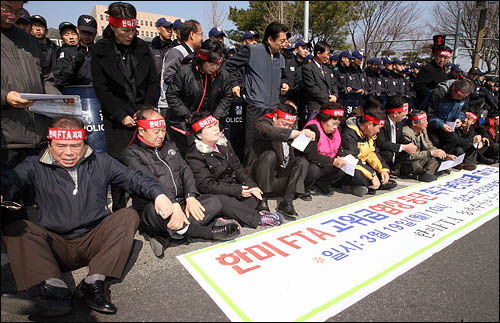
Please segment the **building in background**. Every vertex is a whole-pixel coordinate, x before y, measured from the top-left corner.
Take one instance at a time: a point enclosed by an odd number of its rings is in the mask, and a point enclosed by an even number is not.
[[[147,12],[137,11],[137,25],[139,26],[138,31],[140,38],[147,41],[151,41],[154,37],[159,35],[155,26],[156,21],[160,18],[164,18],[173,23],[176,19],[180,19],[185,22],[185,19],[180,17],[169,16],[162,14],[151,13]],[[95,5],[92,10],[91,15],[96,19],[97,23],[97,37],[101,39],[103,31],[108,24],[108,15],[104,12],[108,10],[108,6],[100,5]]]

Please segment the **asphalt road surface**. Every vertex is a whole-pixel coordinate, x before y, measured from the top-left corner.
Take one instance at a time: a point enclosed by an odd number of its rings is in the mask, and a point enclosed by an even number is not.
[[[499,222],[498,216],[475,230],[345,310],[327,320],[329,321],[499,321]],[[14,315],[1,311],[1,321],[42,321],[46,320],[65,322],[120,321],[229,321],[226,316],[177,260],[176,256],[206,247],[216,243],[202,240],[194,240],[188,245],[168,246],[162,259],[156,258],[144,237],[137,232],[135,246],[129,263],[131,267],[121,283],[111,284],[111,297],[118,310],[117,315],[106,315],[89,310],[84,304],[76,301],[74,311],[68,315],[56,318],[31,317]],[[314,196],[312,203],[296,199],[294,203],[301,218],[359,201],[363,199],[336,190],[334,197]],[[14,280],[2,246],[1,291],[5,292],[15,288]],[[69,287],[74,288],[87,273],[87,268],[64,274]],[[402,188],[417,182],[410,180],[398,180],[399,185],[396,189]],[[263,292],[261,306],[272,306],[272,300],[267,300]],[[254,233],[255,229],[243,228],[242,235]],[[270,201],[271,210],[276,207],[276,201]]]

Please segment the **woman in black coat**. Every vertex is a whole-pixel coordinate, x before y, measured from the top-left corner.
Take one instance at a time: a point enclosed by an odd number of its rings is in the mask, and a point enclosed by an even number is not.
[[[109,16],[109,24],[103,32],[103,38],[97,42],[92,51],[91,64],[92,78],[96,94],[101,104],[108,154],[116,158],[132,139],[136,125],[136,112],[145,107],[156,107],[158,99],[158,80],[153,58],[147,43],[136,36],[136,10],[131,4],[120,2],[116,2],[111,4],[106,12]],[[124,191],[112,187],[113,211],[126,206]]]
[[[220,131],[218,120],[208,112],[195,112],[188,117],[187,125],[191,127],[195,136],[194,144],[190,148],[185,157],[193,172],[199,192],[205,194],[214,194],[222,201],[222,212],[224,216],[236,220],[255,229],[258,225],[279,225],[283,222],[283,218],[280,214],[267,211],[257,211],[256,208],[262,198],[262,192],[238,159],[230,143]]]

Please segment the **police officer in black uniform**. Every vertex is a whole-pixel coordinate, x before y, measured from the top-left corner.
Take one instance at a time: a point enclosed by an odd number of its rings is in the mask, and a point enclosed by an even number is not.
[[[45,57],[49,67],[50,71],[52,71],[56,64],[57,55],[59,50],[59,46],[47,37],[48,30],[47,25],[45,18],[39,15],[34,15],[30,17],[32,27],[31,34],[40,41],[42,47],[42,51]]]
[[[384,79],[381,72],[385,70],[385,66],[382,64],[382,60],[379,58],[370,58],[370,63],[365,70],[365,72],[369,86],[369,90],[367,94],[373,95],[380,99],[386,92]]]
[[[81,15],[78,19],[78,26],[77,31],[79,35],[79,43],[75,46],[63,46],[60,51],[59,57],[57,61],[57,70],[54,74],[55,78],[55,84],[61,91],[65,86],[74,85],[91,85],[92,83],[90,64],[90,49],[94,44],[97,32],[97,23],[94,17],[87,15]]]
[[[469,79],[474,82],[474,90],[470,96],[467,105],[468,110],[479,116],[483,119],[494,111],[498,112],[498,101],[482,84],[479,79],[481,72],[476,66],[476,68],[472,67],[467,74]]]
[[[158,73],[158,79],[160,79],[162,69],[163,61],[165,55],[171,47],[169,46],[175,42],[171,40],[173,31],[172,27],[173,23],[169,21],[164,18],[160,18],[156,21],[155,26],[159,34],[158,36],[154,37],[151,43],[151,47],[153,58],[155,62],[156,69]]]
[[[180,19],[176,19],[173,24],[172,27],[174,34],[175,32],[176,38],[176,39],[171,42],[169,46],[171,48],[172,48],[181,44],[181,38],[180,33],[183,23]]]

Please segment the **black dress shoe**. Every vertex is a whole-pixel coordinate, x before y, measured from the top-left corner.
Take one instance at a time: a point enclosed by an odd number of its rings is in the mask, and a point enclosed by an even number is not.
[[[240,235],[240,226],[236,223],[229,223],[220,226],[216,226],[212,227],[211,232],[212,232],[214,237],[213,239],[216,240],[221,240],[225,241],[234,239],[235,238]]]
[[[261,202],[260,200],[256,208],[256,210],[260,212],[261,211],[270,211],[267,200],[267,198],[262,198]]]
[[[72,298],[71,291],[67,288],[56,287],[43,283],[42,283],[16,293],[5,293],[1,295],[2,310],[11,313],[21,315],[38,315],[50,317],[64,315],[72,311]]]
[[[282,199],[279,204],[276,210],[285,216],[291,217],[291,218],[295,219],[299,216],[298,215],[293,206],[293,205],[292,201]]]
[[[379,190],[389,190],[395,188],[397,186],[397,182],[391,179],[386,183],[380,185]]]
[[[312,201],[312,197],[310,192],[306,192],[305,194],[296,194],[296,198],[299,198],[304,201]]]
[[[311,190],[311,195],[315,195],[332,196],[334,193],[334,191],[330,189],[330,185],[327,183],[317,183]]]
[[[491,165],[496,163],[496,160],[484,157],[479,157],[478,159],[479,163],[485,164],[487,165]]]
[[[78,296],[84,299],[88,307],[99,312],[107,314],[114,314],[117,312],[117,308],[112,304],[107,292],[104,280],[98,280],[92,284],[87,284],[83,279],[78,286],[76,290],[79,294]]]

